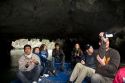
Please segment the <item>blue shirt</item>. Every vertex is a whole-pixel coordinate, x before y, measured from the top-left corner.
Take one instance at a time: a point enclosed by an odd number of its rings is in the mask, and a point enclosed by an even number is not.
[[[45,62],[47,60],[48,56],[48,52],[45,50],[44,50],[40,52],[39,56],[41,60],[41,61]]]

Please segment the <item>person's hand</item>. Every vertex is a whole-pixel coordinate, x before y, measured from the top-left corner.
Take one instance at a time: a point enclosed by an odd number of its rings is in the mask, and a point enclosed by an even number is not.
[[[40,63],[37,61],[34,63],[37,65]]]
[[[105,64],[105,60],[100,58],[99,54],[98,56],[97,54],[97,59],[99,63],[103,66],[107,65]]]
[[[32,59],[32,62],[37,65],[40,63],[34,59]]]
[[[100,32],[99,37],[104,37],[104,32]]]
[[[99,36],[102,41],[107,42],[108,38],[105,38],[104,36],[104,32],[100,32]]]
[[[81,64],[85,65],[84,64],[86,63],[82,60],[81,59]]]
[[[79,56],[79,54],[76,54],[76,56]]]
[[[79,53],[75,53],[75,56],[79,56]]]

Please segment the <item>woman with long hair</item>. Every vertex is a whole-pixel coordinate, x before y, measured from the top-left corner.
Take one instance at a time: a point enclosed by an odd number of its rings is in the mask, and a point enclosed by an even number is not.
[[[73,67],[73,69],[76,64],[77,63],[81,61],[81,58],[83,54],[83,51],[81,49],[79,44],[77,42],[74,47],[71,55],[71,59],[72,67]]]
[[[48,57],[48,53],[47,46],[44,44],[43,43],[40,47],[40,51],[39,55],[42,62],[45,63],[46,63]]]

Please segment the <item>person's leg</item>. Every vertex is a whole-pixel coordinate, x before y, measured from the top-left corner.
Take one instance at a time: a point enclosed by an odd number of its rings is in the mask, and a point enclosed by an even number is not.
[[[82,68],[81,71],[80,71],[78,76],[75,82],[76,83],[82,83],[82,82],[86,76],[91,77],[95,72],[95,70],[91,68],[84,65],[83,64],[83,67],[81,63]]]
[[[105,79],[102,75],[95,73],[97,74],[93,74],[91,78],[91,83],[106,83],[105,80]],[[108,81],[108,83],[109,83],[109,82]]]
[[[23,83],[30,83],[30,82],[27,78],[23,72],[19,71],[17,72],[17,76],[21,81]]]
[[[48,73],[50,76],[53,75],[55,76],[56,74],[56,72],[51,63],[52,63],[52,62],[48,60],[47,63],[47,67]]]
[[[63,58],[61,62],[61,71],[64,71],[64,67],[65,61],[65,56],[61,57]]]
[[[56,58],[52,57],[52,66],[55,70],[55,59]]]
[[[44,68],[40,65],[38,65],[33,69],[32,73],[34,73],[33,77],[33,81],[38,81],[40,74],[43,69]]]
[[[113,78],[104,77],[105,81],[105,83],[112,83],[113,82]]]
[[[85,68],[88,70],[87,73],[87,77],[91,77],[94,73],[95,75],[95,69],[88,67]]]
[[[73,82],[76,79],[76,83],[78,83],[83,80],[86,75],[86,69],[85,69],[85,66],[80,63],[77,63],[76,66],[74,67],[74,69],[70,77],[70,81]],[[78,78],[77,77],[78,77]],[[77,79],[76,78],[77,78]]]
[[[70,77],[70,81],[73,82],[78,76],[80,72],[78,71],[82,70],[82,65],[81,67],[82,64],[81,63],[77,63],[74,68],[72,73]]]

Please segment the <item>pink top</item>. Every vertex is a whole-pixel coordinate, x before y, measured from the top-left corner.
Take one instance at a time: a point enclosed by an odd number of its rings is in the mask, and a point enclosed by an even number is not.
[[[114,78],[113,83],[125,83],[125,67],[121,68],[120,68],[116,74],[115,79]],[[123,80],[124,80],[124,81],[123,82]]]

